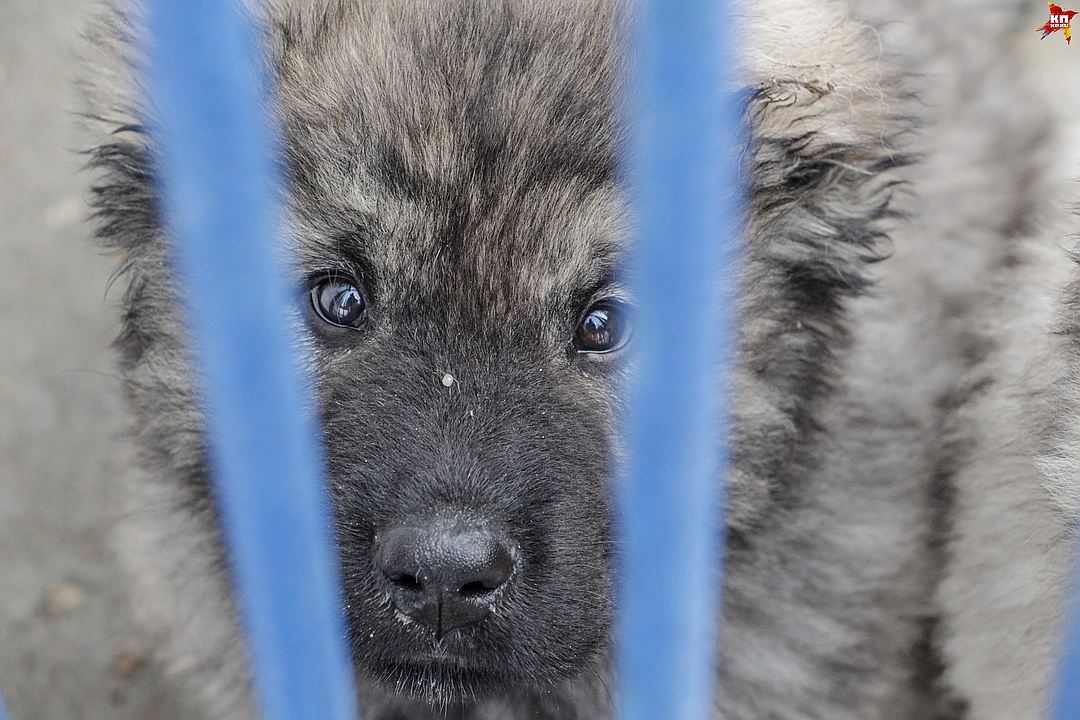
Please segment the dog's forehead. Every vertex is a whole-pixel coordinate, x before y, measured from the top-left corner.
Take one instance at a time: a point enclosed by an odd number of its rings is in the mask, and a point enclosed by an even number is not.
[[[385,299],[402,302],[444,291],[440,303],[484,306],[490,314],[527,305],[546,307],[574,301],[619,276],[627,235],[628,210],[624,194],[613,186],[590,187],[571,178],[565,182],[483,199],[469,192],[459,197],[435,198],[402,196],[371,180],[357,183],[345,200],[324,205],[321,198],[307,197],[297,201],[296,221],[303,265],[309,271],[342,266],[357,267],[370,274]]]
[[[618,128],[614,104],[619,82],[610,8],[606,3],[480,4],[456,3],[418,5],[407,23],[391,9],[366,7],[349,13],[345,4],[326,17],[280,20],[277,63],[295,211],[311,255],[329,249],[359,254],[384,286],[404,292],[449,283],[478,303],[551,302],[553,297],[582,291],[615,271],[626,227],[626,205],[617,183]]]

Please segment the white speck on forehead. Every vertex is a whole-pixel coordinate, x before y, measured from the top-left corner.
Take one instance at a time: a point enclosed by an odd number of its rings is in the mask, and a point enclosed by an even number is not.
[[[447,373],[441,377],[441,383],[444,387],[449,388],[456,382],[455,378],[451,374]]]

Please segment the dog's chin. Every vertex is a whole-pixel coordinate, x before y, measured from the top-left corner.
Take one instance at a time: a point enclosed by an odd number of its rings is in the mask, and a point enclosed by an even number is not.
[[[401,697],[405,697],[436,707],[446,707],[469,703],[504,694],[513,688],[520,687],[523,680],[499,669],[497,663],[481,664],[455,658],[402,658],[389,661],[383,661],[368,669],[368,676],[385,690]]]

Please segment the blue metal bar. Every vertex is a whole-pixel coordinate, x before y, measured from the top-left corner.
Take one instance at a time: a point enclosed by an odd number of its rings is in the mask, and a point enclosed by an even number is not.
[[[0,695],[0,720],[6,720],[7,716],[3,699],[2,695]]]
[[[1057,693],[1054,706],[1055,713],[1053,717],[1057,720],[1077,720],[1080,716],[1080,557],[1075,564],[1075,580],[1071,588],[1073,593],[1070,601],[1066,603],[1066,612],[1064,619],[1066,634],[1064,640],[1062,657],[1057,678]],[[1074,552],[1078,545],[1074,544]]]
[[[723,553],[725,382],[736,336],[734,302],[742,193],[739,187],[738,152],[741,138],[739,104],[725,74],[731,66],[723,3],[716,0],[646,0],[636,26],[637,52],[634,91],[627,114],[633,136],[628,150],[638,222],[634,276],[639,309],[634,333],[638,362],[628,443],[628,475],[619,488],[619,528],[623,545],[618,619],[620,716],[626,720],[701,720],[711,718]]]
[[[258,59],[254,31],[236,0],[152,0],[148,5],[151,99],[165,222],[172,241],[201,376],[213,474],[261,709],[267,720],[354,720],[358,711],[342,613],[339,578],[323,481],[323,458],[307,403],[308,385],[299,368],[288,329],[297,302],[275,239],[279,238],[277,135],[265,106],[269,82]]]

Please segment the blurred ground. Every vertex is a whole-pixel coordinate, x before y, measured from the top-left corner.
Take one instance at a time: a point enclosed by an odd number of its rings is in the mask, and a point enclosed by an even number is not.
[[[81,146],[69,111],[75,107],[70,81],[78,32],[93,4],[90,0],[0,0],[0,681],[12,720],[148,720],[178,717],[162,693],[162,684],[145,661],[146,645],[132,627],[117,573],[105,543],[113,512],[112,488],[123,469],[116,460],[115,439],[122,427],[119,386],[111,376],[112,313],[104,292],[111,265],[87,240],[82,188],[88,178],[76,172],[81,162],[74,150]]]
[[[113,313],[105,292],[110,264],[87,239],[83,190],[87,177],[76,172],[81,161],[73,151],[82,146],[69,111],[75,107],[70,82],[79,29],[95,0],[0,0],[0,680],[13,720],[177,720],[181,715],[154,668],[146,662],[147,646],[131,623],[116,569],[105,542],[116,507],[112,489],[123,470],[114,442],[123,425],[119,386],[112,376]],[[1030,30],[1021,24],[1016,39],[1034,69],[1033,80],[1057,93],[1059,111],[1080,118],[1080,44],[1068,47],[1058,33],[1040,42],[1033,28],[1046,21],[1046,3],[1031,0]],[[1080,153],[1080,131],[1062,145],[1062,163],[1072,167]]]

